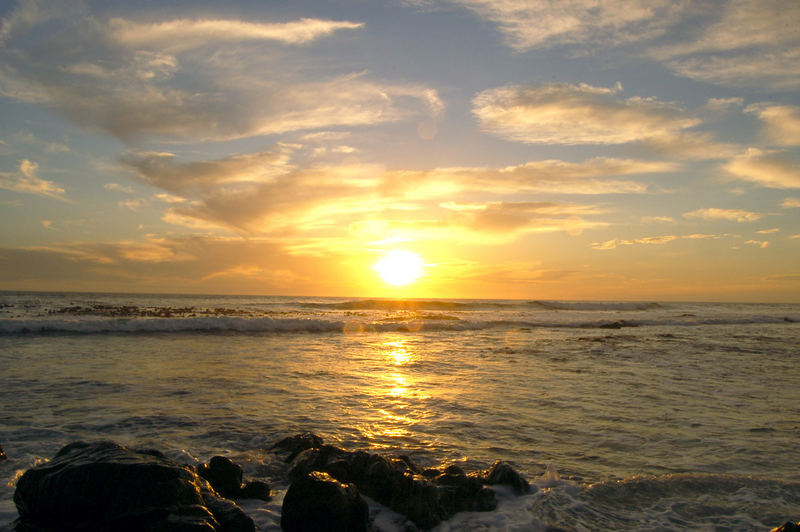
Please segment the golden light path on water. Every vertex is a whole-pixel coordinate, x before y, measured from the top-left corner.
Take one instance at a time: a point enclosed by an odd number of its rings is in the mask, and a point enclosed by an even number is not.
[[[416,379],[410,370],[417,361],[417,357],[408,344],[407,340],[397,337],[378,343],[376,348],[379,352],[376,358],[384,364],[384,370],[376,376],[381,381],[374,391],[374,400],[379,401],[382,407],[377,409],[378,419],[372,421],[369,427],[364,427],[364,435],[371,440],[384,440],[388,438],[403,438],[412,437],[413,433],[409,428],[433,414],[424,407],[431,395],[424,390],[421,382]]]

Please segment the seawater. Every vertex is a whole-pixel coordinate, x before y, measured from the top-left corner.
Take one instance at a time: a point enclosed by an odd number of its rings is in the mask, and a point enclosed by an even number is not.
[[[76,440],[112,439],[134,447],[154,447],[185,463],[197,463],[221,453],[244,465],[247,477],[269,481],[277,493],[272,502],[246,501],[243,506],[262,530],[278,530],[286,469],[267,449],[282,436],[309,430],[343,448],[407,454],[424,466],[456,463],[466,470],[488,467],[496,458],[511,462],[536,486],[530,495],[516,497],[499,489],[500,506],[495,512],[458,514],[438,529],[543,530],[549,525],[571,530],[767,530],[800,515],[800,305],[772,304],[422,300],[400,301],[370,299],[34,293],[0,292],[0,442],[10,459],[0,463],[0,525],[17,518],[12,499],[16,479],[26,469],[52,456],[61,446]],[[371,511],[379,530],[403,530],[403,518],[371,502]]]

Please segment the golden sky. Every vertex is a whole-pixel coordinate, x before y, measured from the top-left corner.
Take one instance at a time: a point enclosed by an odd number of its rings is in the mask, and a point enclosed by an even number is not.
[[[800,301],[800,3],[793,1],[586,1],[488,0],[300,1],[286,3],[185,1],[157,4],[20,0],[2,3],[0,16],[0,289],[412,297]],[[406,285],[390,285],[375,264],[398,250],[421,256],[420,276]]]

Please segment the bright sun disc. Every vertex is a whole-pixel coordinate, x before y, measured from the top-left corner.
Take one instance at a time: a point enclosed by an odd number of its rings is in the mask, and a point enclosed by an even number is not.
[[[399,286],[408,284],[413,282],[423,275],[424,263],[423,259],[415,253],[402,250],[396,250],[389,252],[373,266],[386,283]]]

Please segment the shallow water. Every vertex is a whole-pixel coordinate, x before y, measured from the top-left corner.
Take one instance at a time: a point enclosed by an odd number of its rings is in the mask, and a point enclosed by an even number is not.
[[[465,469],[485,467],[497,458],[510,461],[541,488],[519,499],[501,492],[501,508],[487,514],[461,514],[439,527],[444,530],[488,528],[530,530],[550,525],[573,529],[768,529],[800,514],[800,449],[799,305],[749,305],[430,301],[399,309],[397,304],[322,299],[0,294],[0,405],[0,441],[11,459],[0,465],[0,524],[16,517],[12,501],[14,476],[73,440],[106,438],[130,445],[156,447],[187,463],[224,454],[244,463],[246,475],[271,481],[279,490],[272,504],[247,502],[245,508],[265,530],[277,526],[283,483],[282,468],[265,449],[283,435],[310,430],[342,448],[405,452],[424,465],[456,462]],[[401,518],[373,504],[377,524],[388,529],[401,526]]]

